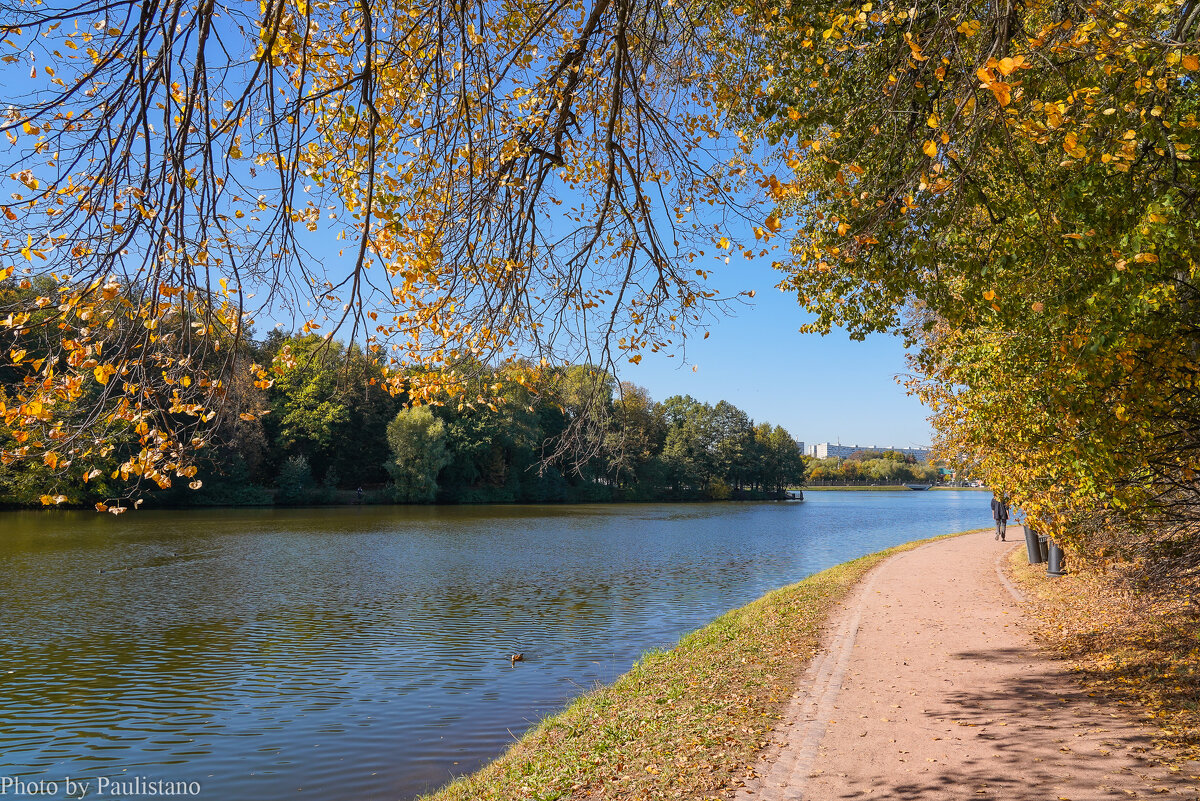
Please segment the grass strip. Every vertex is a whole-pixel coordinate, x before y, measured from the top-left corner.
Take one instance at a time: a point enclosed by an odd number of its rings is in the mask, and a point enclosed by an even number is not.
[[[809,660],[818,650],[821,627],[834,607],[868,570],[892,555],[944,537],[906,543],[830,568],[727,613],[705,627],[687,635],[671,650],[648,652],[614,684],[583,695],[562,712],[545,719],[492,763],[427,797],[425,801],[511,801],[515,799],[713,799],[751,775],[756,762]]]
[[[893,492],[898,491],[911,492],[914,491],[903,485],[885,485],[881,486],[863,485],[832,485],[828,486],[806,486],[801,489],[806,492],[812,491],[817,492],[827,491],[876,492]]]
[[[1188,760],[1200,760],[1200,608],[1188,598],[1151,598],[1119,588],[1107,574],[1074,561],[1067,576],[1048,577],[1044,565],[1029,565],[1023,547],[1010,556],[1011,573],[1026,595],[1037,638],[1047,649],[1065,658],[1088,691],[1129,709],[1131,716],[1145,721],[1155,732],[1153,758],[1176,771]]]

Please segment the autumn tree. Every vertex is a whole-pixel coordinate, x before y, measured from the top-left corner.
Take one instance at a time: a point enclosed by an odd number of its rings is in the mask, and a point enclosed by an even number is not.
[[[736,199],[755,174],[746,140],[712,104],[713,74],[731,60],[709,33],[726,22],[719,6],[669,0],[583,0],[560,3],[402,1],[398,3],[252,2],[5,0],[0,6],[7,107],[0,128],[9,143],[4,171],[12,192],[0,205],[0,280],[25,289],[47,276],[54,286],[0,307],[6,365],[22,373],[20,386],[0,400],[4,423],[26,437],[2,458],[45,460],[50,471],[64,476],[103,441],[103,425],[126,425],[138,433],[138,453],[121,464],[125,477],[168,484],[191,471],[194,452],[212,444],[211,422],[224,412],[230,374],[242,369],[263,389],[275,379],[270,365],[250,363],[238,346],[256,321],[293,321],[300,335],[340,333],[380,360],[385,385],[416,403],[464,391],[471,366],[593,364],[608,370],[649,350],[676,347],[731,299],[709,286],[710,270],[738,243],[722,226],[726,212],[754,214]],[[27,360],[40,326],[56,326],[53,351]],[[93,413],[68,423],[59,410],[82,401]],[[778,220],[758,221],[757,238],[770,238]]]
[[[798,0],[747,11],[763,79],[748,92],[731,85],[729,100],[785,151],[793,173],[769,186],[799,230],[782,284],[818,317],[807,329],[823,332],[842,325],[856,338],[878,331],[901,332],[915,347],[916,391],[933,407],[943,455],[972,461],[989,484],[1012,495],[1034,524],[1097,558],[1160,554],[1143,564],[1185,580],[1200,579],[1199,407],[1196,388],[1200,342],[1196,311],[1198,181],[1192,154],[1197,138],[1200,8],[1196,2],[813,3]]]

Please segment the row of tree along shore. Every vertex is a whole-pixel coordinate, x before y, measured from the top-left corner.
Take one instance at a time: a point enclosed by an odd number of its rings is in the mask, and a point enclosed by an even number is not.
[[[919,463],[913,456],[897,451],[860,450],[845,458],[829,458],[812,460],[809,464],[807,476],[809,482],[815,484],[829,483],[843,485],[894,484],[916,483],[923,484],[936,484],[941,478],[939,469],[927,463]]]
[[[193,479],[142,495],[147,506],[243,505],[303,505],[345,502],[466,503],[761,499],[786,497],[786,487],[803,483],[806,465],[797,442],[784,428],[754,421],[743,411],[725,401],[712,405],[682,395],[655,402],[642,387],[616,382],[608,373],[585,365],[546,371],[536,385],[518,383],[502,371],[475,369],[475,386],[452,401],[408,408],[404,395],[394,396],[383,388],[382,367],[359,347],[272,332],[263,342],[244,344],[249,358],[268,364],[286,346],[290,365],[268,387],[242,382],[231,385],[220,429]],[[35,506],[48,491],[66,496],[68,505],[109,504],[126,489],[114,469],[138,444],[133,431],[110,442],[114,447],[89,480],[64,484],[62,474],[39,462],[23,461],[0,467],[0,504]],[[265,415],[239,414],[242,409],[268,409]],[[13,436],[0,427],[0,438]]]

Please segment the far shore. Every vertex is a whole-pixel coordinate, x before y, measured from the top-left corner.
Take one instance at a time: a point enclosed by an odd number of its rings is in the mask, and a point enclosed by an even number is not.
[[[913,491],[907,485],[820,485],[789,489],[789,491],[802,490],[806,492],[815,491],[873,491],[878,492],[901,491]],[[946,490],[991,491],[986,487],[955,486],[933,486],[929,490]]]
[[[769,491],[734,491],[729,497],[717,498],[706,497],[700,494],[665,494],[661,496],[598,496],[584,493],[574,496],[549,500],[528,500],[500,497],[485,497],[475,500],[450,502],[438,501],[431,503],[408,503],[393,501],[386,490],[371,490],[360,495],[354,490],[334,490],[321,500],[304,503],[277,503],[272,500],[278,490],[271,488],[259,488],[259,496],[251,502],[173,502],[151,492],[140,509],[162,511],[194,511],[208,509],[252,508],[263,509],[294,509],[355,506],[436,507],[492,505],[536,505],[557,506],[587,504],[617,505],[647,503],[675,504],[737,502],[783,502],[804,500],[791,494],[803,492],[806,488],[787,489],[781,492]],[[0,498],[0,511],[93,510],[93,505],[68,502],[51,506],[13,503]],[[137,507],[130,501],[125,504],[132,509]]]
[[[915,490],[903,485],[842,485],[789,487],[781,493],[756,491],[735,491],[730,498],[710,498],[697,494],[689,494],[642,497],[631,495],[627,497],[599,497],[582,494],[577,497],[535,501],[506,498],[482,498],[477,501],[439,502],[428,504],[399,503],[391,500],[386,490],[372,489],[360,495],[354,490],[337,489],[320,501],[294,504],[272,502],[276,489],[259,487],[259,496],[251,502],[179,502],[149,495],[143,508],[161,510],[195,510],[211,508],[267,508],[284,509],[357,506],[433,506],[546,504],[544,505],[654,503],[773,502],[803,500],[803,493],[827,491],[846,492],[911,492]],[[0,498],[0,510],[92,510],[91,504],[69,503],[52,506],[12,503]],[[951,486],[933,486],[930,490],[965,490],[989,492],[987,487]],[[800,498],[791,494],[800,492]]]

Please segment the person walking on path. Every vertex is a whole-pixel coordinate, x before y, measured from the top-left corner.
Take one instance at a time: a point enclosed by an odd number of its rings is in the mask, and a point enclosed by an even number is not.
[[[1006,543],[1006,528],[1009,512],[1007,500],[1002,496],[994,496],[991,502],[991,506],[993,517],[996,522],[996,534],[995,539]]]

